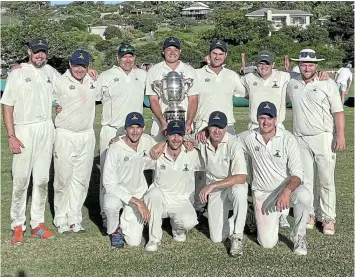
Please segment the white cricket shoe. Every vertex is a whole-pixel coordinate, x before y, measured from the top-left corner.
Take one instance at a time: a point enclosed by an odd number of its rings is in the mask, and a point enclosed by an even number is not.
[[[153,252],[158,250],[158,246],[160,245],[160,242],[150,241],[146,244],[145,249],[145,250],[149,252]]]

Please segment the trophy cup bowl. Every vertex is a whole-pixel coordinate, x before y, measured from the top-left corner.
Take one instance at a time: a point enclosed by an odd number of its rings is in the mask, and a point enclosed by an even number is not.
[[[185,124],[185,112],[184,108],[178,105],[185,99],[185,96],[193,84],[193,79],[189,78],[184,78],[183,74],[179,74],[179,73],[175,71],[171,71],[161,80],[154,81],[152,86],[154,90],[162,100],[164,104],[168,106],[164,112],[164,116],[167,123],[172,120],[182,120]]]

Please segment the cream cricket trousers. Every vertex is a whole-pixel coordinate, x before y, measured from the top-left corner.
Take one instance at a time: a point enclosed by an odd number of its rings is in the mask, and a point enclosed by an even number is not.
[[[198,223],[196,213],[190,199],[183,200],[170,197],[166,197],[160,188],[155,187],[151,187],[150,189],[144,197],[144,201],[146,204],[151,214],[151,218],[149,222],[149,241],[160,242],[162,238],[162,218],[166,218],[169,217],[172,228],[172,232],[174,236],[180,235],[186,231],[190,230]]]
[[[55,226],[69,226],[73,224],[80,224],[82,221],[82,208],[87,195],[92,169],[94,156],[95,142],[95,134],[93,129],[81,132],[74,132],[63,129],[57,128],[55,132],[55,138],[53,154],[55,174],[54,181],[54,208],[55,212],[54,223]]]
[[[106,216],[107,224],[107,234],[111,235],[120,226],[126,242],[129,246],[139,246],[141,242],[142,238],[142,234],[144,226],[141,216],[136,206],[133,204],[126,205],[120,198],[110,194],[104,194],[104,212]],[[120,216],[120,210],[123,209],[121,217]]]
[[[123,135],[125,132],[124,128],[117,129],[108,125],[104,125],[106,126],[102,126],[100,133],[100,182],[99,199],[101,216],[105,219],[104,208],[104,198],[105,190],[103,186],[103,173],[107,150],[109,147],[109,143],[111,139],[119,135]]]
[[[317,215],[318,219],[322,221],[327,220],[335,221],[336,215],[336,201],[335,178],[336,155],[332,148],[332,144],[335,136],[331,133],[324,133],[314,136],[308,136],[296,137],[300,147],[301,153],[301,157],[304,168],[304,183],[311,193],[311,202],[312,204],[310,212],[312,216]],[[317,180],[317,171],[318,173],[320,188],[320,199],[318,197],[318,189],[315,185]],[[319,199],[320,211],[317,208],[318,199]]]
[[[240,238],[243,238],[244,229],[246,220],[248,205],[247,201],[248,191],[248,186],[246,182],[245,184],[236,184],[231,187],[215,191],[209,195],[208,204],[208,219],[210,235],[211,240],[216,243],[223,241],[233,234]],[[233,210],[233,217],[228,218],[229,210]]]
[[[204,209],[205,204],[201,203],[199,196],[199,194],[202,188],[206,186],[206,172],[204,171],[196,171],[195,176],[195,193],[194,206],[196,211],[201,211],[201,213]],[[234,125],[228,125],[227,130],[228,133],[232,135],[236,135]],[[196,129],[196,133],[197,133],[203,129],[204,128],[199,128],[201,129]]]
[[[54,135],[54,128],[52,120],[48,120],[42,122],[25,125],[15,125],[15,130],[17,138],[22,142],[25,148],[21,148],[21,153],[13,155],[12,169],[13,181],[12,201],[10,211],[12,229],[17,226],[21,226],[24,231],[26,228],[25,224],[26,218],[26,206],[27,192],[32,172],[33,182],[32,197],[30,214],[31,220],[30,222],[31,228],[36,228],[40,223],[44,222],[45,204],[46,205],[49,176],[49,171],[51,163]]]
[[[278,243],[279,219],[282,214],[281,212],[276,211],[276,201],[284,186],[284,184],[272,192],[266,192],[255,190],[253,192],[253,200],[257,229],[257,239],[261,246],[265,248],[272,248]],[[309,190],[304,185],[300,185],[291,195],[290,200],[290,206],[293,207],[293,211],[295,220],[295,224],[291,233],[291,238],[295,238],[306,235],[306,225],[309,219],[309,214],[311,202],[311,196]],[[263,215],[263,211],[265,211]]]

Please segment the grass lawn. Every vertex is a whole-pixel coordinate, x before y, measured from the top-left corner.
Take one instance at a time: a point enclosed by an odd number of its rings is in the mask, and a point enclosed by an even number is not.
[[[57,239],[48,241],[31,238],[29,228],[25,235],[25,245],[13,247],[10,243],[11,236],[10,223],[10,206],[12,186],[11,179],[11,158],[7,145],[6,133],[3,123],[1,127],[2,147],[1,151],[2,157],[1,175],[2,179],[1,192],[1,276],[114,276],[256,276],[260,277],[295,276],[354,276],[353,264],[354,236],[353,228],[354,212],[353,182],[354,178],[354,110],[346,107],[346,136],[348,148],[346,152],[339,154],[336,171],[337,193],[337,213],[336,234],[332,236],[325,236],[317,229],[308,232],[309,254],[305,256],[297,256],[293,254],[287,238],[289,231],[281,231],[279,244],[273,249],[263,249],[257,244],[253,235],[245,235],[243,257],[230,258],[224,243],[214,244],[207,237],[203,228],[195,229],[188,233],[187,242],[182,244],[172,240],[169,228],[164,231],[162,245],[156,253],[145,253],[143,242],[139,248],[126,247],[121,250],[111,250],[108,237],[101,234],[98,225],[99,214],[98,199],[99,173],[96,164],[94,167],[88,197],[83,210],[84,217],[83,224],[88,232],[84,234],[59,235],[56,231]],[[247,129],[247,108],[235,108],[236,127],[238,132]],[[51,208],[53,196],[53,190],[50,183],[49,196],[46,212],[46,225],[53,229]],[[95,129],[98,140],[101,115],[101,104],[97,108],[97,117],[95,123]],[[147,133],[151,127],[150,110],[146,109],[144,113],[147,120]],[[291,130],[291,110],[287,113],[286,128]],[[97,140],[96,157],[99,152]],[[288,217],[293,224],[293,216]]]

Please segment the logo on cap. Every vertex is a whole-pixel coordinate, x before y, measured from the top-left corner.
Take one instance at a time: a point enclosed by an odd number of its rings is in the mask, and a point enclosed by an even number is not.
[[[216,113],[213,119],[218,120],[220,119],[219,114],[220,113]]]
[[[42,41],[43,40],[39,40],[38,45],[44,45]]]
[[[175,122],[174,126],[172,127],[175,128],[179,128],[180,127],[178,123],[179,122]]]
[[[219,41],[217,41],[216,45],[221,45],[221,42]]]
[[[172,37],[169,42],[175,42],[175,41]]]
[[[81,55],[77,58],[84,60],[82,59],[85,59],[82,53],[79,54]]]
[[[133,114],[132,120],[138,120],[137,116],[135,115],[137,114]]]
[[[269,105],[270,104],[266,104],[264,108],[267,109],[271,109]]]

